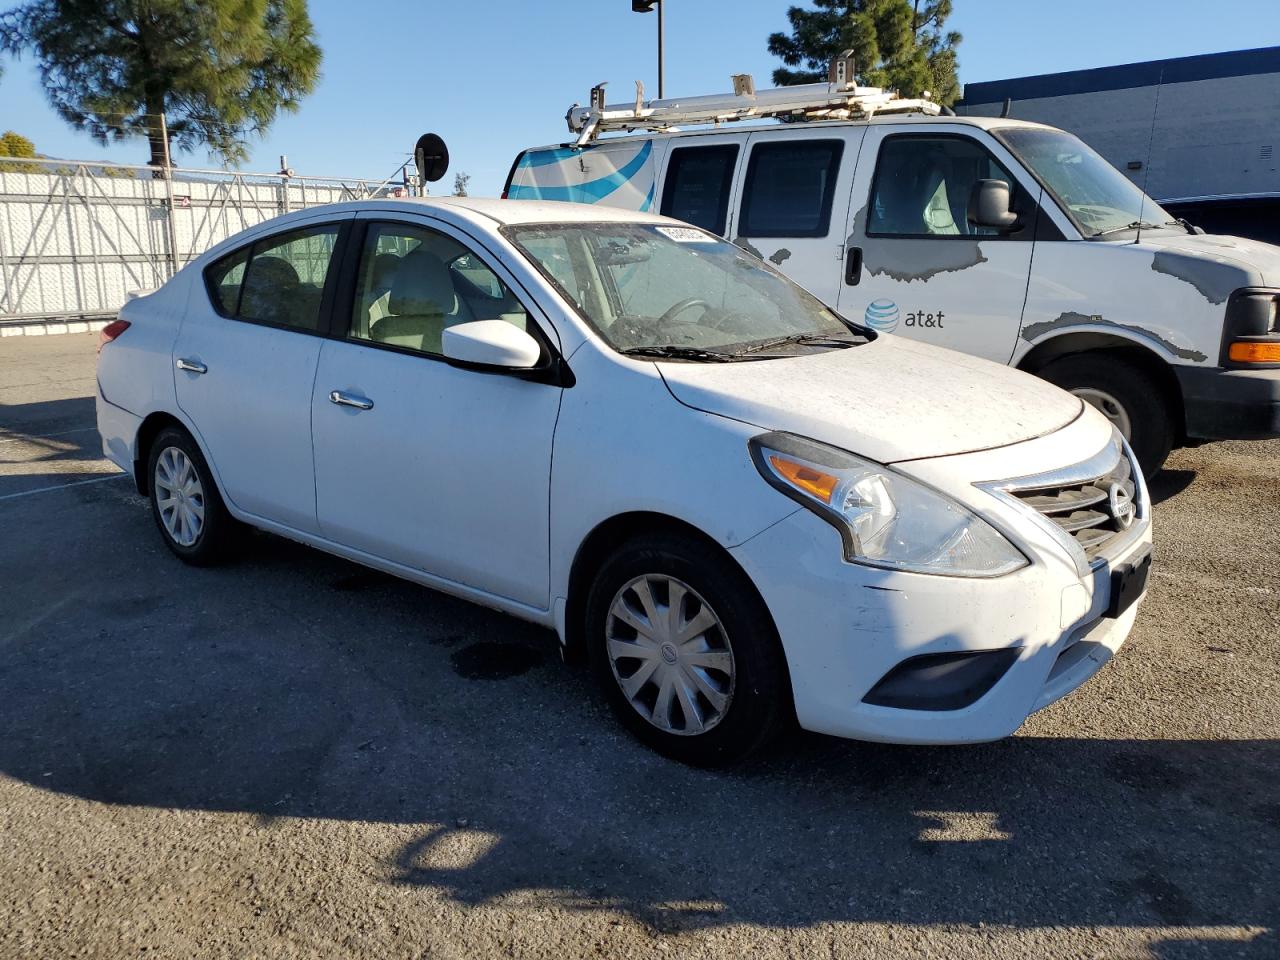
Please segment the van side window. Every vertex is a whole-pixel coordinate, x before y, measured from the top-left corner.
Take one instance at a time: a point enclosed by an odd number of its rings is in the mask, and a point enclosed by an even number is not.
[[[822,237],[828,235],[835,187],[843,148],[842,140],[787,141],[759,143],[752,148],[744,186],[740,221],[735,232],[742,237]]]
[[[676,148],[672,150],[667,168],[660,212],[664,215],[688,222],[721,236],[725,234],[730,190],[739,148],[734,143],[708,146]]]
[[[986,179],[1002,180],[1009,184],[1017,205],[1018,183],[981,144],[967,137],[906,135],[886,137],[880,148],[866,229],[867,236],[928,237],[967,236],[998,237],[998,229],[969,224],[967,213],[970,197],[977,182]]]

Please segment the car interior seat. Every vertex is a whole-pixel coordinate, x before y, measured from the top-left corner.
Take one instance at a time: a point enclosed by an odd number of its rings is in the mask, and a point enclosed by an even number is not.
[[[441,343],[443,328],[472,320],[470,309],[457,295],[448,269],[442,260],[429,251],[417,248],[400,261],[389,291],[387,315],[371,322],[370,337],[374,341],[412,348],[436,354],[442,353]]]
[[[296,269],[290,262],[280,257],[261,256],[253,258],[248,267],[241,298],[240,314],[247,319],[316,330],[318,322],[318,301],[313,305],[308,298],[303,297],[302,285]]]

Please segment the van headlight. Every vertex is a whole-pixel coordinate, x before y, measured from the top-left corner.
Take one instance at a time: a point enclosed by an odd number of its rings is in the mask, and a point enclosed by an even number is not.
[[[767,482],[835,526],[842,536],[846,560],[863,564],[929,574],[974,577],[996,577],[1028,565],[1028,559],[993,526],[953,499],[874,462],[830,446],[785,433],[770,433],[751,439],[750,448],[754,462]]]

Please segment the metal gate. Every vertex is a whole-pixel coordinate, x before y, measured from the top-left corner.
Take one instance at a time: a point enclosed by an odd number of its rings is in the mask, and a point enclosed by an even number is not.
[[[339,201],[400,194],[411,190],[401,169],[386,180],[245,173],[174,167],[169,178],[154,167],[56,160],[6,158],[0,162],[0,326],[34,321],[95,319],[114,314],[132,290],[155,288],[209,247],[243,229],[286,212]]]

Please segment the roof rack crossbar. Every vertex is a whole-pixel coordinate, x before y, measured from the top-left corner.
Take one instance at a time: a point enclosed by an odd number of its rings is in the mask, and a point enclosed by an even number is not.
[[[896,91],[855,86],[850,69],[829,82],[757,90],[750,75],[742,74],[733,76],[734,93],[705,96],[643,101],[643,84],[637,81],[635,102],[624,105],[606,105],[603,82],[591,90],[590,106],[573,105],[565,116],[570,132],[577,135],[577,145],[581,147],[605,132],[646,130],[651,131],[669,130],[681,125],[718,124],[750,119],[785,118],[796,120],[860,120],[887,113],[918,113],[935,116],[941,112],[940,106],[926,95],[919,98],[900,98]]]

